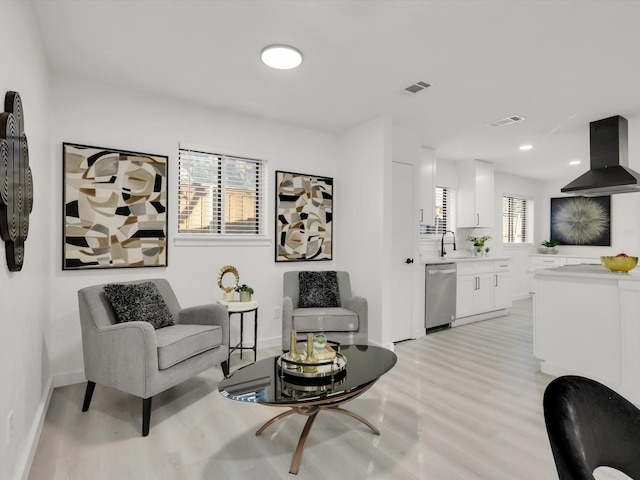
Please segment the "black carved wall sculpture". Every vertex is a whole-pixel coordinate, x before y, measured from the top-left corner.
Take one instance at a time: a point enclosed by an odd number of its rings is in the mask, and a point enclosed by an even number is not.
[[[32,174],[29,165],[28,147],[27,138],[24,132],[24,117],[21,99],[18,92],[8,91],[5,97],[4,112],[0,114],[0,235],[5,243],[7,264],[10,271],[21,271],[24,259],[24,250],[29,228],[29,218],[33,205],[33,191]]]

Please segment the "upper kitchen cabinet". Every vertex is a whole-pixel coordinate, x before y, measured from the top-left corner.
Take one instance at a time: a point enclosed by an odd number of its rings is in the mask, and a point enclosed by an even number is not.
[[[458,163],[458,188],[457,195],[458,205],[457,228],[493,227],[494,172],[492,163],[480,160],[471,160]]]
[[[434,212],[435,204],[434,198],[435,192],[435,173],[436,165],[435,150],[423,147],[421,150],[420,167],[420,224],[425,225],[435,225],[435,216]]]

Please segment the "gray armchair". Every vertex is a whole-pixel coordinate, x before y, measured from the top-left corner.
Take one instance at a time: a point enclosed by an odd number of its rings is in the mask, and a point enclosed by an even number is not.
[[[299,334],[303,335],[309,332],[324,333],[329,340],[337,341],[344,344],[368,344],[368,306],[367,301],[364,297],[352,295],[349,273],[344,271],[332,272],[284,272],[283,281],[282,338],[283,351],[288,351],[290,347],[290,333],[293,329]],[[300,305],[300,299],[301,290],[300,279],[303,279],[310,274],[315,276],[314,282],[320,282],[318,290],[327,289],[326,283],[330,283],[332,278],[324,276],[336,274],[337,280],[337,302],[335,306],[323,306],[322,296],[318,297],[320,306],[305,307]],[[303,286],[303,290],[310,288]]]
[[[228,375],[228,356],[229,318],[227,310],[222,305],[212,304],[186,308],[181,308],[169,283],[164,279],[151,279],[143,282],[153,282],[176,324],[157,329],[148,321],[130,321],[119,324],[116,313],[104,289],[105,285],[97,285],[81,289],[78,293],[85,373],[87,384],[82,411],[88,410],[96,383],[143,398],[142,436],[148,436],[149,429],[152,397],[216,365],[221,364],[224,375]],[[142,285],[141,281],[123,285]]]

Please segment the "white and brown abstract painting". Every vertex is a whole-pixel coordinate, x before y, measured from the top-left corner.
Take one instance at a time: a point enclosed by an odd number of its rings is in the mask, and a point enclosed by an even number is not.
[[[64,179],[63,270],[98,268],[141,267],[167,266],[167,179],[168,157],[166,156],[63,143]]]
[[[333,178],[316,176],[282,171],[276,171],[276,239],[275,262],[332,260],[333,194]]]

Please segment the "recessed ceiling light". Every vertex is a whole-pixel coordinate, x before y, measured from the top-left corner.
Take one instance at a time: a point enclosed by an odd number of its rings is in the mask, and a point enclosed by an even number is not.
[[[531,150],[533,148],[532,145],[528,144],[526,144],[521,146],[518,148],[522,151],[524,151]]]
[[[569,165],[578,165],[582,162],[579,160],[573,160],[575,161],[571,161],[570,160]]]
[[[277,69],[292,69],[298,67],[302,62],[302,53],[295,48],[287,45],[271,45],[264,48],[261,53],[261,60],[268,66]]]

